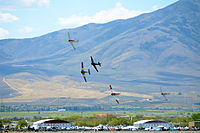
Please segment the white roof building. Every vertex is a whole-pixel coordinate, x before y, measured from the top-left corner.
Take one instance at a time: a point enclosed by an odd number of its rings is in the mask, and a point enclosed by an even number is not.
[[[149,129],[156,129],[158,127],[162,127],[166,129],[173,128],[174,126],[174,124],[172,123],[166,122],[168,121],[158,120],[139,120],[141,121],[134,122],[134,126],[139,128],[142,129],[148,128]]]
[[[48,119],[43,119],[45,120],[40,120],[33,123],[32,128],[34,128],[34,130],[43,130],[58,129],[64,129],[74,126],[74,123],[71,123],[67,121],[62,120]]]

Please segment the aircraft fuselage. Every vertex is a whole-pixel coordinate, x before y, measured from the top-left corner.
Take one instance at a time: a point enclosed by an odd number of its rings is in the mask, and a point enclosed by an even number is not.
[[[79,42],[76,40],[68,40],[68,42]]]
[[[120,93],[111,93],[112,96],[120,95]]]
[[[161,95],[165,95],[164,96],[169,94],[167,93],[161,93]]]

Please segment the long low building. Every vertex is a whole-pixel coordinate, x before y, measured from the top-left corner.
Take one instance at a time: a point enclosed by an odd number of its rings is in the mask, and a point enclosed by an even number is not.
[[[140,129],[150,129],[148,130],[159,128],[157,127],[162,127],[166,129],[173,128],[174,126],[174,124],[172,123],[166,122],[168,121],[158,120],[139,120],[141,121],[134,122],[134,126]]]
[[[56,129],[60,130],[69,128],[75,125],[73,124],[75,123],[70,123],[70,122],[62,120],[48,119],[43,119],[45,120],[41,120],[34,122],[32,128],[34,128],[34,130],[45,130]]]

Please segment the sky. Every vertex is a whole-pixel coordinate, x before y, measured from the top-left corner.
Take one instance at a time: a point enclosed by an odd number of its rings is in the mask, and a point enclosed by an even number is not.
[[[118,19],[125,19],[137,16],[143,13],[151,12],[165,7],[179,0],[0,0],[0,39],[6,39],[15,38],[19,39],[37,37],[45,34],[63,29],[79,27],[79,26],[90,23],[104,23]]]

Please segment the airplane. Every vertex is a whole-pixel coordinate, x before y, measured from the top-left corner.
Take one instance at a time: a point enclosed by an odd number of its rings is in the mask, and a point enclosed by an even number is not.
[[[97,65],[99,65],[101,68],[101,63],[100,62],[96,63],[94,61],[92,57],[93,56],[89,56],[91,57],[91,65],[93,65],[93,66],[96,70],[98,73],[98,70],[96,66]]]
[[[161,94],[165,99],[167,102],[168,100],[166,97],[166,95],[169,95],[171,93],[163,93],[161,86],[160,88]]]
[[[82,61],[81,63],[81,74],[82,74],[85,81],[86,83],[87,81],[85,75],[85,73],[89,73],[90,76],[90,69],[87,70],[89,71],[84,71],[84,66]]]
[[[75,48],[73,44],[73,42],[77,42],[78,43],[80,41],[76,40],[72,40],[70,36],[70,33],[68,31],[68,41],[72,46],[74,49],[75,51]]]
[[[115,97],[116,95],[120,95],[120,93],[118,92],[113,92],[112,87],[113,86],[109,85],[111,92],[111,94],[109,94]],[[119,100],[115,98],[115,100],[119,105]]]

